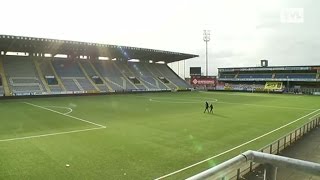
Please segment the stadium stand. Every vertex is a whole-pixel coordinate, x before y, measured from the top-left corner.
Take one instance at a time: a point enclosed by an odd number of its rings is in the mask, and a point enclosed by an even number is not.
[[[218,68],[219,73],[218,78],[219,82],[216,88],[218,90],[225,90],[248,91],[257,91],[278,92],[293,93],[298,94],[302,93],[309,94],[320,94],[319,74],[320,70],[320,66],[273,66],[269,67],[251,67],[229,68]],[[274,86],[279,88],[268,88],[274,85],[272,82],[276,83],[281,83],[281,86]],[[261,88],[262,85],[265,88]]]
[[[275,75],[275,79],[281,79],[285,78],[294,79],[315,79],[316,77],[316,73],[300,73],[288,74],[276,73]]]
[[[65,59],[55,58],[52,62],[54,68],[58,76],[60,76],[63,84],[67,91],[71,91],[75,92],[82,91],[80,92],[87,91],[94,91],[96,90],[92,84],[90,82],[85,76],[78,64],[75,60]]]
[[[272,78],[272,74],[240,74],[236,77],[241,78]]]
[[[167,65],[163,64],[153,64],[152,68],[151,70],[158,73],[158,77],[162,77],[166,78],[169,82],[169,84],[166,84],[172,89],[186,89],[191,87],[190,85],[180,78],[179,77],[175,72],[170,69]]]
[[[50,83],[48,78],[46,78],[47,82],[45,83],[47,83],[49,87],[51,92],[55,93],[59,93],[66,90],[62,87],[62,84],[58,82],[57,77],[52,67],[51,60],[52,59],[46,58],[42,59],[39,59],[35,60],[36,64],[38,64],[39,68],[39,69],[44,77],[52,77],[52,79]]]
[[[13,93],[21,93],[25,94],[30,92],[38,94],[51,92],[55,94],[63,93],[64,91],[76,93],[85,92],[110,92],[114,91],[155,90],[182,89],[190,88],[190,85],[188,84],[174,73],[167,65],[163,64],[142,63],[90,60],[75,60],[60,58],[29,57],[9,56],[4,59],[4,67],[8,80],[10,83],[10,89],[13,89]],[[17,72],[15,71],[16,67],[20,67]]]
[[[235,78],[236,76],[236,74],[225,74],[221,75],[221,78]]]
[[[99,91],[106,92],[110,92],[114,90],[110,87],[110,86],[99,73],[94,67],[90,61],[84,60],[80,60],[79,62],[82,66],[84,70],[87,74],[92,80],[96,85]]]
[[[4,94],[6,96],[10,95],[10,91],[8,85],[8,81],[7,83],[6,77],[3,66],[3,60],[1,56],[0,58],[0,71],[1,83],[1,87],[2,85],[1,90],[2,94]]]
[[[3,96],[4,95],[4,91],[2,83],[2,77],[0,75],[0,96]]]
[[[153,76],[153,74],[145,67],[150,65],[148,64],[150,63],[128,63],[129,68],[134,72],[135,72],[135,75],[139,77],[139,78],[148,88],[149,89],[166,89],[166,87],[161,83],[159,83],[159,80],[155,79],[157,78]]]
[[[151,70],[154,65],[149,63],[142,63],[144,64],[140,64],[145,67],[144,68],[148,71],[155,82],[157,87],[159,87],[161,89],[170,89],[170,88],[167,84],[171,83],[165,78],[161,75],[157,74],[156,71]],[[153,81],[148,81],[151,82]]]
[[[136,76],[135,73],[128,67],[128,63],[130,62],[124,63],[126,62],[113,62],[115,67],[117,68],[119,72],[121,72],[123,77],[136,89],[145,90],[149,88],[139,79],[138,80],[139,76],[140,75]]]
[[[180,78],[179,77],[173,70],[166,65],[163,64],[163,65],[158,66],[158,68],[162,68],[161,70],[167,74],[167,76],[166,77],[173,83],[178,86],[179,90],[180,89],[190,88],[191,86],[185,81]]]
[[[4,69],[9,86],[13,94],[41,94],[46,91],[36,72],[35,67],[32,60],[28,57],[8,56],[7,55],[4,59],[3,64]]]
[[[134,90],[137,89],[128,79],[123,76],[122,72],[118,71],[112,61],[92,61],[92,63],[94,66],[94,67],[109,84],[113,90],[118,91],[130,90]]]
[[[0,35],[0,75],[2,78],[0,89],[0,94],[5,93],[6,96],[15,95],[35,95],[58,94],[88,93],[111,92],[153,91],[188,89],[192,87],[188,84],[169,68],[167,64],[174,62],[191,58],[199,57],[196,55],[140,48],[102,44],[59,40],[16,36]],[[130,60],[139,60],[139,62],[134,62]],[[154,63],[150,64],[150,58]]]

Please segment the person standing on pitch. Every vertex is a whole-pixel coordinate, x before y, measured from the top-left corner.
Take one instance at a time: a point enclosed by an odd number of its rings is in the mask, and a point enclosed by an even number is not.
[[[210,108],[210,113],[213,113],[213,105],[211,103]]]
[[[204,113],[207,111],[209,114],[209,105],[207,101],[205,103],[205,108]]]

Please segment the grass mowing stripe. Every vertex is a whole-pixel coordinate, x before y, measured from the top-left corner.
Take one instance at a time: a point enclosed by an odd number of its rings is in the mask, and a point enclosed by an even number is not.
[[[237,103],[222,101],[218,101],[218,99],[210,98],[200,98],[204,100],[193,100],[193,98],[185,98],[181,99],[173,98],[152,97],[138,96],[140,97],[144,97],[150,99],[148,100],[154,102],[173,103],[203,103],[210,100],[210,103],[212,100],[212,103],[229,104],[239,105],[252,106],[258,107],[275,108],[290,109],[309,110],[316,110],[318,109],[302,108],[298,107],[282,106],[272,106],[268,105],[252,104]],[[179,100],[182,102],[177,102],[174,100]]]
[[[248,144],[264,137],[272,133],[290,125],[296,122],[313,114],[319,111],[320,111],[320,109],[318,109],[293,121],[282,126],[271,131],[260,136],[250,140],[244,143],[230,149],[218,154],[203,160],[188,166],[173,172],[157,178],[154,180],[158,180],[163,179],[181,172],[191,168],[208,161],[212,159],[216,158],[232,151]]]
[[[0,140],[0,142],[5,142],[19,140],[29,139],[36,138],[51,136],[66,134],[68,134],[82,132],[95,130],[102,129],[107,128],[105,127],[96,127],[98,128],[93,128],[78,130],[69,131],[53,133],[38,135],[22,137],[15,138],[5,139]]]
[[[229,102],[219,101],[214,103],[230,104],[240,105],[251,106],[259,107],[274,108],[279,108],[288,109],[292,109],[307,110],[316,110],[318,109],[313,109],[303,108],[295,107],[279,106],[271,106],[267,105],[251,104],[235,103]]]
[[[102,125],[86,120],[76,117],[66,114],[50,109],[45,107],[41,106],[26,102],[22,102],[24,103],[32,106],[37,107],[41,109],[42,109],[56,113],[61,115],[75,119],[81,121],[98,126],[102,128],[106,128],[107,127]]]

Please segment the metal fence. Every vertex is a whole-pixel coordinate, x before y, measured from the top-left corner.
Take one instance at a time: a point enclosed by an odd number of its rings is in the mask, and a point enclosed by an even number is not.
[[[265,153],[272,154],[278,154],[287,147],[289,146],[301,138],[307,133],[313,129],[317,127],[320,127],[320,118],[316,118],[307,123],[300,127],[290,132],[284,136],[262,148],[258,151]],[[249,172],[253,171],[254,169],[260,165],[261,164],[251,162],[245,163],[239,165],[238,167],[231,169],[225,169],[224,172],[230,172],[221,176],[221,179],[225,180],[228,179],[233,180],[237,180],[241,179],[241,177]]]

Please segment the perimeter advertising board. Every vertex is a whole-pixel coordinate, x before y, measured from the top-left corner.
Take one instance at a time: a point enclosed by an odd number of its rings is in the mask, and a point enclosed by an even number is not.
[[[216,85],[216,77],[214,76],[191,76],[190,83],[193,87],[215,87]]]

